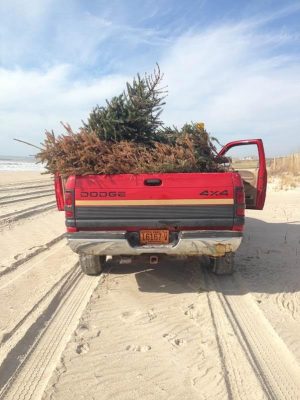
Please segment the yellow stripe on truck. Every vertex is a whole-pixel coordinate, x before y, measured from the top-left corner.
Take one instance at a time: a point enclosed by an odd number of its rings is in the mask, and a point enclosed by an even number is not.
[[[180,199],[158,200],[76,200],[75,203],[76,206],[131,206],[164,205],[230,205],[234,204],[233,198],[229,199]]]

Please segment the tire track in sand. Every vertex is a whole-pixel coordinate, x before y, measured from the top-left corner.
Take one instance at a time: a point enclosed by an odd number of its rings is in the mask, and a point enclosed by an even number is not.
[[[206,273],[206,278],[211,311],[215,322],[224,364],[230,387],[232,398],[247,398],[247,393],[253,393],[253,389],[264,398],[275,400],[281,399],[285,400],[296,399],[300,398],[300,368],[293,356],[271,326],[250,296],[237,294],[238,283],[234,277],[215,277]],[[261,398],[256,394],[254,398]]]
[[[30,255],[29,257],[11,271],[11,273],[6,273],[2,274],[0,281],[0,290],[2,290],[13,284],[25,274],[37,267],[42,266],[45,261],[49,259],[53,256],[57,257],[57,253],[60,252],[64,255],[64,251],[66,247],[66,243],[63,236],[50,242],[51,244],[41,251],[37,252],[37,254]],[[71,251],[68,253],[73,254]]]
[[[12,223],[21,219],[25,218],[42,213],[43,212],[53,209],[56,207],[56,201],[54,200],[52,201],[47,202],[40,204],[38,204],[34,206],[28,207],[24,209],[4,214],[0,216],[0,225],[3,226],[8,225]]]
[[[18,343],[38,318],[46,310],[48,305],[64,283],[70,279],[74,273],[74,268],[78,269],[78,261],[76,255],[68,249],[64,241],[61,241],[48,247],[48,251],[42,254],[35,255],[21,265],[10,274],[3,276],[0,280],[1,284],[0,299],[0,304],[8,304],[8,307],[3,307],[0,312],[2,336],[0,346],[0,365],[8,354]],[[39,282],[37,288],[35,282]]]
[[[54,187],[52,182],[40,180],[38,181],[26,182],[0,186],[0,193],[1,191],[0,200],[1,209],[0,220],[0,225],[3,226],[8,225],[15,221],[43,212],[55,207]],[[46,201],[51,199],[53,201]]]
[[[96,286],[99,284],[99,278],[90,277],[82,275],[78,269],[71,279],[66,280],[54,297],[47,308],[31,326],[25,335],[11,351],[3,362],[0,368],[0,399],[24,400],[36,398],[40,398],[49,379],[71,334],[77,325],[79,318]]]
[[[77,262],[74,267],[72,267],[70,271],[68,271],[47,290],[41,298],[27,311],[11,330],[6,332],[2,337],[0,344],[0,366],[11,351],[18,343],[39,317],[40,315],[44,313],[47,308],[52,300],[66,283],[67,281],[71,280],[75,272],[78,267]]]
[[[53,188],[49,190],[41,191],[29,193],[27,192],[23,194],[13,195],[15,196],[10,195],[3,197],[0,198],[0,206],[15,203],[20,203],[26,201],[33,200],[39,198],[49,197],[54,195],[54,193]]]
[[[114,399],[124,399],[197,400],[208,399],[213,387],[214,399],[219,400],[226,399],[227,391],[222,374],[222,368],[214,336],[214,328],[212,324],[205,293],[190,285],[194,278],[198,279],[200,274],[199,269],[193,269],[177,260],[172,263],[168,259],[156,268],[137,266],[113,266],[110,274],[103,285],[99,285],[86,309],[78,327],[62,356],[61,365],[53,376],[43,397],[44,399],[71,400],[76,392],[76,398],[97,398],[101,392],[101,400]],[[195,323],[198,316],[201,323]]]
[[[47,242],[42,245],[38,246],[30,253],[18,259],[12,263],[6,268],[2,271],[0,271],[0,278],[5,275],[9,274],[15,270],[22,265],[38,255],[48,250],[55,244],[61,240],[65,237],[65,234],[62,234]],[[0,288],[1,290],[1,285]]]
[[[52,187],[53,189],[53,185],[52,181],[48,182],[44,180],[40,180],[38,181],[27,181],[23,183],[18,182],[10,184],[4,185],[0,185],[0,193],[5,192],[11,193],[12,191],[14,192],[22,190],[34,189],[39,188]]]
[[[216,277],[201,270],[199,266],[173,264],[160,265],[155,269],[134,270],[129,268],[124,274],[121,267],[114,269],[104,285],[99,286],[87,308],[79,326],[64,352],[61,367],[53,378],[44,395],[43,399],[70,400],[75,396],[85,398],[97,398],[97,393],[101,392],[101,399],[131,399],[135,398],[154,399],[216,399],[295,400],[300,398],[300,371],[296,361],[259,309],[250,295],[243,295],[236,277]]]

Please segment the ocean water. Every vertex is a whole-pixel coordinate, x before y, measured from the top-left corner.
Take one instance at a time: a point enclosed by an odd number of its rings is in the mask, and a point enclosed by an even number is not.
[[[0,154],[0,171],[43,171],[45,170],[44,166],[40,163],[36,163],[35,159],[32,157],[9,156],[1,156]]]

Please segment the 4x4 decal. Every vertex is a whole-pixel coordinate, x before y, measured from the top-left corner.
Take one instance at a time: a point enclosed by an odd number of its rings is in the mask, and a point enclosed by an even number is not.
[[[218,191],[219,190],[215,191],[209,190],[205,190],[199,193],[201,194],[199,195],[204,196],[228,196],[229,194],[228,190]]]

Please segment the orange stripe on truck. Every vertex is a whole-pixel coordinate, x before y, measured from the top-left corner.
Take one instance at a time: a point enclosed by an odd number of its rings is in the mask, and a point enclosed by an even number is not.
[[[160,205],[171,205],[169,206],[176,205],[230,205],[234,204],[234,199],[233,198],[229,199],[173,199],[161,200],[163,199],[157,200],[76,200],[75,203],[76,206],[135,206]]]

